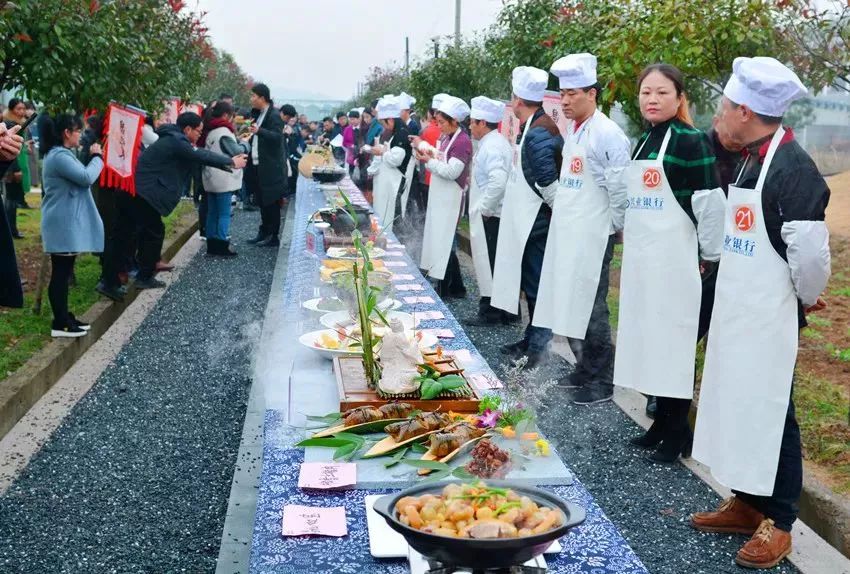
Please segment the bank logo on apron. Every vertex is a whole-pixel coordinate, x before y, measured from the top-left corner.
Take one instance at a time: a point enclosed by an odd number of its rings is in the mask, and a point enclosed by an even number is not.
[[[754,231],[755,221],[756,218],[754,209],[752,205],[745,204],[743,205],[735,206],[734,215],[734,223],[735,227],[739,232],[750,233]]]

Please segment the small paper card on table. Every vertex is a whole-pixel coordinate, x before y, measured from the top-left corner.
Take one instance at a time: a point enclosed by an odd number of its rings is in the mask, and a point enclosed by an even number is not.
[[[451,329],[428,329],[427,331],[431,333],[437,337],[447,339],[455,338],[455,335]]]
[[[415,304],[419,303],[426,304],[431,304],[435,303],[434,299],[429,296],[418,296],[420,297],[412,296],[408,296],[403,298],[405,303],[410,304]]]
[[[407,263],[403,261],[385,261],[384,264],[385,267],[407,267]]]
[[[356,484],[356,463],[337,463],[315,462],[303,462],[300,467],[298,483],[298,488],[309,489],[338,489]]]
[[[282,531],[282,536],[319,535],[341,537],[347,534],[345,507],[314,507],[295,505],[288,505],[283,508]]]
[[[459,350],[451,351],[452,355],[459,361],[464,365],[470,365],[474,362],[471,354],[468,349],[461,349]]]
[[[436,320],[445,319],[445,316],[442,311],[436,310],[430,310],[428,311],[417,312],[416,315],[420,320]]]
[[[424,286],[414,283],[409,284],[399,284],[394,287],[400,291],[420,291],[424,290]]]
[[[470,381],[474,386],[480,390],[489,390],[502,388],[502,384],[495,376],[483,373],[465,374],[468,381]]]
[[[415,278],[413,274],[397,274],[393,273],[391,279],[394,281],[410,281],[415,280]]]
[[[406,254],[405,251],[401,250],[389,250],[385,252],[387,256],[396,257],[402,257]]]

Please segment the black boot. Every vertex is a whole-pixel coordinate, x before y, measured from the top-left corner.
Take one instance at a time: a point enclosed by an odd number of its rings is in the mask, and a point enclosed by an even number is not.
[[[647,403],[645,409],[646,416],[652,419],[656,419],[657,407],[657,401],[655,396],[647,396]]]
[[[219,255],[223,257],[234,257],[239,254],[231,248],[229,241],[220,240],[220,251]]]
[[[220,255],[220,240],[213,238],[207,238],[207,247],[206,256],[215,256]]]
[[[654,462],[667,463],[674,463],[680,456],[683,458],[690,458],[693,444],[693,434],[689,427],[682,429],[674,436],[665,437],[661,444],[656,451],[650,454],[648,458]]]
[[[247,241],[247,243],[252,244],[256,244],[266,240],[270,238],[270,234],[266,233],[262,226],[258,231],[258,233],[256,237]]]
[[[512,343],[504,345],[500,348],[500,352],[503,354],[513,358],[518,358],[524,355],[528,351],[529,343],[527,339],[522,339],[522,340]]]
[[[643,448],[650,448],[655,447],[663,440],[664,431],[662,422],[660,418],[656,418],[648,430],[643,434],[629,440],[630,444]]]
[[[685,399],[662,397],[658,397],[658,410],[656,416],[663,417],[663,439],[657,450],[649,455],[651,461],[666,463],[673,463],[681,456],[688,458],[690,454],[692,445],[693,435],[688,422],[688,417],[691,400]]]

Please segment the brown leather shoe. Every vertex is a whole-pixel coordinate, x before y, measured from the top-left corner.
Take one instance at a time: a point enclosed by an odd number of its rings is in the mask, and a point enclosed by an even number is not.
[[[168,272],[173,271],[174,265],[168,262],[161,260],[156,263],[155,271],[158,273],[161,272]]]
[[[756,569],[769,569],[775,566],[791,553],[792,547],[792,538],[790,533],[775,527],[773,519],[764,519],[752,537],[738,552],[735,560],[738,565]]]
[[[763,514],[733,495],[722,502],[717,511],[696,513],[691,515],[691,527],[704,532],[721,533],[738,533],[752,536],[765,518]]]

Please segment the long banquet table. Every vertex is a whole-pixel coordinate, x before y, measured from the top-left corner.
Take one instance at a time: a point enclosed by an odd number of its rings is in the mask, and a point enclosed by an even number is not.
[[[263,459],[249,564],[251,573],[370,574],[403,574],[410,571],[406,559],[377,559],[370,555],[364,496],[392,492],[414,484],[415,468],[383,470],[383,463],[358,461],[358,484],[351,490],[322,492],[300,490],[297,485],[300,464],[306,460],[330,460],[329,449],[293,447],[305,434],[305,414],[323,414],[340,410],[332,364],[297,342],[302,333],[321,328],[317,315],[302,308],[303,301],[319,296],[318,270],[323,253],[320,242],[310,242],[316,249],[308,250],[308,218],[327,201],[316,182],[300,178],[292,223],[284,232],[292,235],[282,296],[277,307],[274,324],[264,326],[266,352],[257,361],[269,371],[265,384],[265,424],[263,432]],[[549,572],[560,574],[638,574],[648,572],[618,530],[554,451],[550,460],[539,462],[528,479],[587,509],[587,521],[560,540],[564,549],[557,555],[546,554]],[[391,271],[415,276],[403,282],[420,284],[423,290],[402,293],[398,296],[431,297],[434,303],[403,304],[402,312],[440,310],[446,319],[423,322],[423,328],[450,329],[456,337],[440,341],[449,350],[469,349],[472,360],[464,364],[467,373],[493,374],[447,306],[439,298],[408,255],[390,233],[385,261],[398,261]],[[343,537],[283,537],[281,533],[282,508],[290,504],[327,507],[345,506],[348,534]],[[364,197],[347,178],[339,184],[354,202],[366,205]]]

